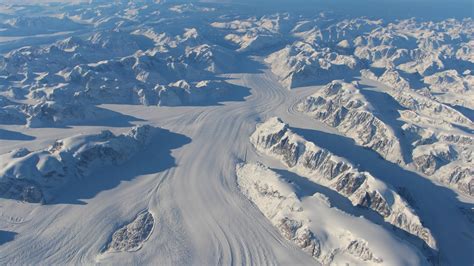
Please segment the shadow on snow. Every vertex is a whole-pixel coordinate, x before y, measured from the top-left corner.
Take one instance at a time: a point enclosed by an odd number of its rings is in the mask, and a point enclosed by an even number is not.
[[[15,232],[0,230],[0,245],[4,244],[13,240],[17,234],[16,232]]]
[[[472,239],[465,236],[473,233],[472,224],[461,209],[472,209],[474,205],[460,201],[457,194],[450,189],[436,184],[416,173],[405,169],[396,164],[383,159],[380,155],[369,149],[357,145],[352,139],[338,135],[310,129],[296,128],[291,128],[292,131],[319,146],[330,151],[334,154],[349,160],[362,171],[367,171],[377,178],[395,188],[412,206],[416,211],[425,226],[430,229],[434,237],[437,241],[438,249],[442,252],[454,252],[452,247],[456,247],[456,251],[465,254],[469,254],[473,248]],[[417,195],[416,200],[412,195]],[[446,257],[446,253],[440,255]]]
[[[93,198],[99,193],[103,191],[112,189],[118,186],[120,183],[133,180],[138,176],[156,174],[177,166],[175,161],[170,152],[191,142],[191,139],[183,135],[171,132],[165,129],[161,129],[153,138],[148,147],[130,160],[121,165],[104,167],[94,171],[88,176],[68,182],[63,188],[58,196],[46,204],[86,204],[85,200]],[[149,176],[145,178],[157,178]]]
[[[13,140],[24,141],[28,141],[36,139],[36,137],[27,135],[19,132],[2,129],[0,129],[0,140]]]

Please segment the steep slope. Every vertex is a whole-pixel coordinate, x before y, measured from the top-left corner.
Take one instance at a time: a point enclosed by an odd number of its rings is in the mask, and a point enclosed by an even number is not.
[[[341,264],[345,263],[371,265],[409,263],[422,264],[427,262],[417,260],[418,254],[409,252],[405,258],[391,256],[392,250],[412,248],[399,243],[389,235],[386,231],[378,229],[376,225],[370,225],[378,234],[383,241],[376,241],[362,230],[353,230],[349,223],[370,224],[366,221],[355,221],[358,219],[339,210],[331,204],[330,200],[322,194],[316,193],[305,198],[300,198],[296,195],[294,187],[281,176],[261,164],[241,164],[237,166],[237,179],[240,189],[245,196],[255,204],[258,208],[271,222],[285,238],[291,241],[322,264]]]
[[[381,120],[374,115],[375,110],[371,104],[359,90],[357,83],[347,83],[340,81],[333,81],[314,94],[308,97],[298,105],[298,110],[337,129],[346,135],[352,138],[360,145],[373,149],[388,160],[399,163],[403,163],[403,157],[399,142],[392,129]]]
[[[280,81],[284,86],[289,88],[308,85],[325,83],[333,79],[340,79],[351,75],[351,73],[357,73],[358,67],[358,61],[352,56],[339,54],[326,47],[313,46],[307,43],[298,41],[268,56],[265,61],[271,66],[272,71],[279,77]]]
[[[116,136],[109,131],[104,131],[99,134],[72,137],[56,141],[53,145],[45,149],[33,152],[26,149],[20,149],[1,155],[2,164],[0,170],[0,196],[30,202],[47,202],[69,181],[73,179],[88,176],[97,168],[109,165],[118,165],[124,163],[144,149],[158,129],[148,126],[139,126],[133,128],[126,134]]]
[[[472,165],[474,138],[472,88],[474,63],[473,18],[451,17],[448,9],[461,9],[461,2],[444,7],[441,17],[431,17],[433,3],[425,3],[427,12],[406,20],[420,5],[410,2],[400,18],[382,2],[365,7],[361,2],[304,6],[304,1],[248,1],[244,4],[201,1],[146,0],[88,1],[10,1],[0,4],[0,265],[50,264],[205,265],[368,265],[472,265],[474,173]],[[255,132],[256,124],[276,115],[292,127],[277,121],[257,126],[263,132]],[[339,13],[330,6],[347,10]],[[396,2],[394,9],[405,4]]]
[[[436,244],[428,229],[423,226],[420,220],[408,203],[391,188],[367,172],[362,172],[345,159],[338,157],[308,141],[292,132],[279,118],[274,117],[257,126],[250,139],[256,149],[280,160],[292,171],[302,175],[319,184],[327,187],[350,199],[353,205],[366,207],[375,211],[391,224],[419,237],[430,247],[435,248]]]
[[[474,177],[469,165],[472,160],[472,153],[474,138],[471,130],[474,126],[473,122],[462,113],[446,104],[442,103],[429,95],[412,90],[409,82],[402,78],[399,72],[394,70],[387,70],[380,77],[369,71],[362,72],[365,77],[382,83],[388,87],[384,92],[390,96],[403,110],[392,110],[399,113],[399,121],[403,124],[399,127],[404,133],[401,137],[406,139],[410,144],[412,148],[410,155],[414,169],[449,186],[466,195],[473,196]],[[436,78],[432,76],[429,80]]]

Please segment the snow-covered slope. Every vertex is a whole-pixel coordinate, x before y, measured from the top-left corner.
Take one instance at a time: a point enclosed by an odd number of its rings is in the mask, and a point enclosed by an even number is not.
[[[27,99],[29,104],[20,104],[14,101],[2,103],[1,119],[7,123],[23,123],[28,120],[27,125],[35,126],[45,123],[51,125],[61,125],[102,115],[95,105],[104,103],[158,105],[168,106],[185,105],[203,105],[214,104],[227,100],[241,100],[245,94],[245,89],[227,83],[222,79],[216,79],[215,75],[231,70],[236,62],[235,55],[228,49],[210,44],[200,34],[196,28],[187,28],[161,33],[156,31],[162,29],[155,26],[131,31],[123,26],[118,28],[102,30],[81,36],[73,36],[61,39],[51,44],[26,46],[11,51],[0,57],[0,93],[12,99],[21,100]]]
[[[473,18],[452,14],[453,8],[468,14],[464,0],[452,4],[390,1],[322,1],[316,5],[310,1],[232,1],[118,0],[64,1],[42,0],[26,1],[13,0],[0,2],[0,265],[112,264],[117,265],[368,265],[472,265],[474,183]],[[436,6],[444,6],[442,13],[432,16]]]
[[[158,129],[148,126],[139,126],[131,129],[128,133],[116,136],[111,131],[105,131],[95,135],[81,135],[59,140],[44,150],[32,151],[22,148],[1,155],[0,176],[0,193],[2,197],[22,200],[28,202],[48,202],[54,195],[58,191],[72,179],[88,176],[98,167],[122,164],[145,148]]]
[[[386,159],[394,162],[403,163],[403,157],[399,142],[392,129],[375,115],[374,116],[375,109],[359,90],[357,83],[346,83],[342,81],[333,81],[318,92],[306,98],[298,107],[300,111],[306,113],[312,117],[329,125],[336,128],[348,136],[353,138],[358,144],[372,149],[378,152]]]
[[[428,229],[424,228],[420,220],[408,203],[391,188],[373,176],[369,173],[360,171],[348,161],[342,158],[338,157],[308,141],[292,132],[279,118],[274,117],[257,126],[250,140],[257,150],[279,159],[292,171],[302,175],[319,184],[334,190],[348,198],[354,206],[362,206],[374,210],[388,222],[424,240],[426,244],[433,248],[437,246]]]
[[[388,232],[365,220],[361,220],[346,213],[333,206],[328,198],[322,194],[318,193],[302,198],[297,196],[294,186],[286,181],[283,177],[261,164],[242,164],[237,166],[237,180],[240,188],[244,195],[256,205],[261,212],[265,215],[284,237],[312,256],[323,265],[336,264],[358,264],[371,265],[412,263],[421,265],[427,263],[408,245],[401,243]],[[359,229],[370,227],[373,233],[377,232],[378,238],[374,239],[369,232],[362,230],[353,230],[353,224],[363,225]],[[393,250],[401,250],[410,250],[405,257],[393,256]]]
[[[61,16],[57,17],[53,16],[40,16],[28,17],[21,16],[3,21],[2,25],[4,29],[4,34],[8,35],[12,34],[19,35],[25,35],[47,33],[51,33],[65,31],[75,30],[80,29],[82,25],[73,21],[65,16]]]
[[[388,87],[384,92],[390,96],[399,107],[395,109],[389,105],[383,107],[399,114],[400,128],[403,133],[399,140],[408,142],[411,148],[409,158],[415,169],[449,186],[456,188],[460,192],[472,196],[473,194],[474,178],[471,167],[467,166],[472,163],[472,154],[474,139],[473,131],[474,125],[473,121],[462,113],[450,106],[439,101],[428,93],[419,93],[410,89],[410,83],[401,77],[398,71],[388,70],[378,77],[369,71],[364,71],[364,76],[382,83]],[[433,83],[439,82],[439,76],[450,75],[446,73],[427,78]]]
[[[355,73],[358,68],[358,61],[352,56],[339,54],[326,47],[322,48],[313,46],[307,43],[298,41],[270,55],[266,60],[271,66],[273,72],[279,77],[282,84],[288,88],[321,83],[325,83],[333,79],[340,79]]]
[[[278,13],[277,15],[257,17],[252,17],[244,19],[237,19],[230,21],[223,21],[225,22],[217,21],[212,23],[211,26],[217,29],[219,29],[225,32],[225,40],[237,46],[239,52],[253,52],[270,48],[275,45],[281,42],[280,21],[287,19]]]

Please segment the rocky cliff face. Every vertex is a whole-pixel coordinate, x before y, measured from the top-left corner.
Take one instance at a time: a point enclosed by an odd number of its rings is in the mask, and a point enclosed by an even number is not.
[[[88,113],[100,104],[134,104],[171,106],[212,104],[232,97],[238,87],[214,78],[216,74],[228,71],[235,60],[235,53],[220,46],[207,44],[207,40],[202,38],[196,28],[184,28],[184,33],[180,34],[164,32],[157,32],[157,28],[149,27],[130,32],[123,30],[107,30],[96,32],[87,37],[69,37],[44,46],[25,46],[11,51],[0,57],[0,81],[4,86],[0,90],[0,97],[14,99],[7,103],[0,103],[0,123],[27,123],[29,127],[44,124],[57,126],[63,125],[62,120],[83,120],[89,118]],[[29,99],[28,104],[21,104],[15,100]],[[85,109],[84,116],[73,111],[79,109]],[[96,112],[89,117],[101,116]]]
[[[347,233],[350,229],[345,227],[331,226],[322,227],[321,224],[325,224],[329,218],[319,216],[316,221],[312,219],[310,213],[314,212],[309,204],[307,207],[295,193],[293,187],[279,175],[261,164],[239,164],[236,169],[239,188],[246,197],[255,204],[260,211],[265,215],[278,230],[282,236],[290,241],[321,263],[326,264],[334,263],[340,257],[349,256],[350,258],[341,260],[347,262],[353,260],[362,263],[376,264],[382,263],[383,259],[376,256],[367,242],[362,237]],[[327,198],[317,192],[312,196],[313,206],[318,205],[322,208],[327,209],[331,207]]]
[[[405,200],[392,189],[369,173],[360,171],[348,161],[334,155],[330,152],[317,146],[292,132],[280,119],[274,117],[257,126],[256,130],[251,136],[251,142],[258,151],[279,159],[291,170],[319,184],[332,189],[345,196],[355,205],[366,207],[373,210],[383,217],[388,222],[424,240],[426,244],[432,247],[436,246],[435,241],[428,229],[423,226],[419,218]]]
[[[374,115],[375,110],[371,104],[359,90],[357,83],[346,83],[342,81],[333,81],[317,92],[303,100],[298,106],[298,110],[309,115],[315,119],[323,122],[328,125],[336,128],[341,132],[354,139],[357,144],[373,149],[383,157],[394,162],[403,163],[403,158],[399,142],[392,129],[381,120]]]
[[[366,77],[384,83],[388,88],[385,92],[404,109],[396,110],[400,116],[399,120],[404,124],[400,127],[404,134],[400,136],[410,143],[412,150],[409,155],[414,169],[455,189],[461,193],[472,196],[472,186],[474,178],[470,172],[459,170],[472,162],[472,150],[474,143],[471,129],[474,125],[472,121],[462,113],[447,104],[441,102],[425,90],[426,93],[419,93],[413,90],[407,81],[403,79],[398,71],[388,70],[378,77],[372,73],[362,72]],[[440,90],[440,84],[465,85],[455,75],[455,71],[449,71],[436,74],[425,79],[430,85],[431,90]],[[460,178],[450,178],[455,176]],[[465,174],[458,175],[461,172]]]
[[[383,21],[358,18],[342,20],[335,23],[322,16],[310,20],[297,21],[289,33],[295,40],[284,48],[268,56],[265,61],[270,65],[272,72],[278,76],[281,84],[289,88],[301,86],[327,84],[324,88],[303,100],[297,109],[334,128],[354,140],[358,144],[376,151],[385,159],[409,168],[452,187],[458,192],[472,196],[468,185],[474,180],[468,173],[459,179],[448,176],[458,176],[458,167],[471,163],[468,150],[472,149],[472,144],[450,142],[442,140],[444,135],[457,135],[453,138],[472,138],[473,123],[470,110],[474,107],[472,64],[472,19],[459,20],[451,19],[429,23],[412,19],[402,20],[388,24]],[[393,103],[374,109],[371,103],[363,96],[357,84],[333,80],[338,79],[353,80],[361,76],[365,79],[376,81],[377,90],[387,95]],[[427,145],[451,145],[452,155],[422,154],[421,150],[427,150]],[[431,136],[412,135],[413,131],[405,129],[419,127],[432,132]],[[390,123],[379,111],[397,116]]]
[[[333,79],[340,79],[352,73],[356,73],[359,67],[358,62],[354,57],[337,53],[327,48],[323,48],[315,46],[302,42],[296,42],[274,53],[267,57],[265,61],[270,64],[272,71],[279,77],[280,81],[285,87],[289,88],[307,85],[311,84],[315,82],[319,83],[321,82],[325,83]]]

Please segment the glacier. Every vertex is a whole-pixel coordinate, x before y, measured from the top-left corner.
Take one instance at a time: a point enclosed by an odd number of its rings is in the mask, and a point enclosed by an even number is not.
[[[235,265],[473,265],[474,152],[474,39],[472,5],[468,0],[438,1],[317,1],[299,0],[258,1],[92,0],[37,0],[25,2],[14,0],[0,3],[0,255],[0,264]]]

